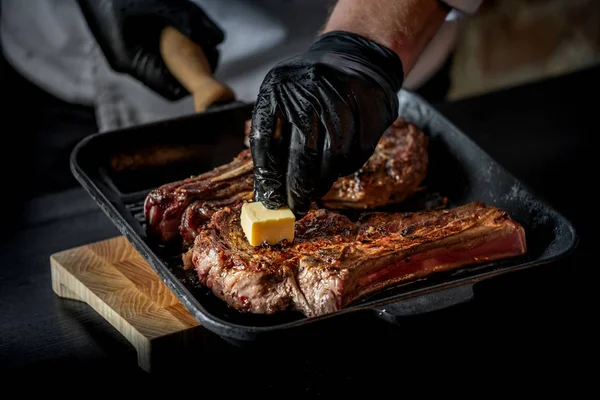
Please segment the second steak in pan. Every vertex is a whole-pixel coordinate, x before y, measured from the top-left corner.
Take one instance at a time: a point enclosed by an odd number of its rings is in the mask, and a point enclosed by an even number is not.
[[[320,200],[320,205],[329,209],[375,209],[382,206],[403,201],[419,190],[428,169],[427,136],[414,125],[403,119],[398,119],[383,135],[374,153],[364,166],[354,174],[338,179],[330,191]],[[246,148],[233,161],[206,173],[180,181],[167,184],[152,191],[146,198],[144,209],[149,234],[163,242],[170,242],[180,238],[181,232],[185,243],[191,243],[201,225],[207,222],[214,210],[224,205],[230,205],[241,199],[252,199],[253,185],[252,162],[250,151]]]

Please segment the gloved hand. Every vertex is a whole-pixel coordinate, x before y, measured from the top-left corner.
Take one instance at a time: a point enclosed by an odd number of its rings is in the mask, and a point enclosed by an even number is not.
[[[224,40],[224,33],[194,2],[186,0],[77,0],[92,33],[95,37],[109,64],[115,71],[128,74],[168,100],[177,100],[188,94],[187,90],[172,76],[162,59],[159,47],[160,33],[164,27],[171,26],[202,47],[213,73],[216,67],[219,54],[216,46]]]
[[[360,169],[373,153],[378,142],[384,132],[397,118],[399,105],[397,95],[404,78],[401,59],[389,49],[361,36],[347,32],[335,31],[319,36],[308,51],[276,65],[267,75],[262,83],[252,116],[250,143],[254,163],[255,185],[255,201],[261,201],[266,208],[275,209],[287,204],[298,219],[307,213],[311,202],[325,195],[339,177],[348,175]]]

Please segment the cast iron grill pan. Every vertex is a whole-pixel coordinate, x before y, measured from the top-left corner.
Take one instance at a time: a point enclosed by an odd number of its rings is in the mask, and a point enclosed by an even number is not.
[[[569,253],[576,245],[577,237],[572,224],[520,182],[419,96],[406,91],[400,91],[400,115],[420,127],[429,137],[430,169],[424,183],[426,190],[403,204],[385,207],[390,211],[411,211],[439,205],[442,198],[447,198],[447,208],[478,200],[504,209],[525,228],[528,251],[524,256],[441,273],[371,295],[340,311],[316,318],[307,318],[296,312],[284,312],[274,315],[244,314],[231,309],[207,290],[198,285],[194,274],[182,271],[180,251],[154,242],[146,235],[143,205],[146,195],[157,186],[203,172],[228,162],[244,148],[243,142],[245,121],[251,117],[252,105],[238,103],[217,108],[204,113],[90,136],[78,144],[71,155],[71,168],[77,179],[121,232],[135,247],[184,305],[202,325],[226,339],[237,341],[252,341],[264,335],[307,326],[348,313],[372,311],[378,317],[391,322],[402,316],[417,314],[446,307],[469,300],[473,295],[472,288],[475,283],[491,277],[551,262]],[[128,161],[114,164],[115,157]],[[157,160],[155,154],[170,155]]]

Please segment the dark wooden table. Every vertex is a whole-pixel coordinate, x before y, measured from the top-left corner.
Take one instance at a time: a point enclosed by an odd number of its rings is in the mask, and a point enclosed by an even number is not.
[[[576,251],[564,261],[496,279],[485,284],[473,302],[427,315],[411,318],[396,327],[362,321],[352,329],[350,322],[339,338],[308,338],[310,350],[295,351],[295,343],[258,353],[230,347],[215,337],[214,344],[194,356],[192,363],[173,363],[171,370],[174,374],[148,375],[137,367],[134,348],[93,310],[83,303],[59,299],[51,290],[49,254],[118,235],[118,230],[79,187],[35,198],[22,205],[19,224],[0,242],[0,383],[19,383],[21,388],[36,389],[37,378],[55,376],[108,393],[125,382],[134,385],[140,394],[163,388],[193,389],[199,396],[215,390],[250,394],[271,392],[309,395],[352,391],[361,386],[374,390],[387,389],[399,394],[403,385],[410,385],[410,372],[430,376],[435,373],[463,373],[472,368],[492,374],[498,381],[505,381],[517,370],[541,373],[554,372],[565,383],[570,376],[581,376],[594,339],[592,328],[597,315],[592,295],[594,286],[591,271],[596,267],[591,255],[597,236],[593,229],[595,199],[591,190],[595,187],[594,164],[597,158],[590,139],[599,134],[597,90],[600,86],[600,68],[593,68],[564,76],[436,107],[504,166],[572,221],[581,239]]]

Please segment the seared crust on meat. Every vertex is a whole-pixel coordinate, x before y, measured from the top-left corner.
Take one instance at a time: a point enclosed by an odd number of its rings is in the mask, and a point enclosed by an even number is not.
[[[428,171],[428,140],[424,133],[414,125],[402,119],[397,119],[381,138],[373,155],[363,167],[354,174],[338,180],[334,184],[332,188],[321,200],[324,207],[331,209],[370,209],[401,202],[410,197],[418,190]]]
[[[183,180],[164,185],[150,192],[145,200],[144,211],[149,234],[164,242],[169,242],[174,240],[178,237],[181,220],[186,208],[195,200],[203,200],[222,201],[253,190],[253,180],[251,154],[246,150],[240,153],[231,163],[221,166],[203,174]]]
[[[246,239],[240,225],[240,206],[228,207],[216,212],[207,226],[200,231],[187,255],[201,282],[232,307],[240,311],[269,314],[288,309],[296,309],[310,317],[337,311],[367,294],[401,283],[407,282],[441,271],[526,253],[525,234],[523,228],[500,209],[476,202],[452,209],[411,213],[365,213],[356,224],[343,215],[324,209],[311,210],[307,215],[296,223],[296,237],[292,244],[252,247]]]

